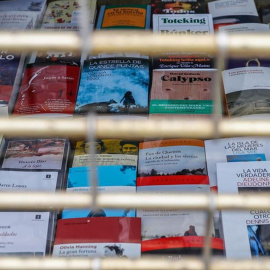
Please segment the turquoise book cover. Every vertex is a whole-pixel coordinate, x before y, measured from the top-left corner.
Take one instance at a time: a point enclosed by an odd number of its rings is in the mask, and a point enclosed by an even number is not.
[[[135,166],[121,165],[114,165],[112,166],[97,166],[96,168],[97,182],[97,191],[101,193],[118,193],[122,192],[129,193],[136,193],[136,176],[137,170]],[[92,217],[135,217],[135,209],[93,209],[89,208],[87,209],[64,209],[62,213],[62,218],[69,218]],[[74,168],[70,168],[68,178],[67,188],[67,192],[92,192],[92,183],[90,175],[91,175],[91,167],[76,167]]]

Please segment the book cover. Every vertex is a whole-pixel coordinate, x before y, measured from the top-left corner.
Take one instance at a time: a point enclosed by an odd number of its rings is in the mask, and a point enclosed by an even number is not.
[[[211,187],[216,188],[217,184],[217,178],[216,165],[217,163],[234,162],[242,162],[259,161],[263,161],[270,160],[270,141],[268,138],[250,137],[235,137],[233,138],[229,138],[210,140],[205,140],[205,149],[207,165],[208,174]]]
[[[0,191],[21,191],[19,192],[34,191],[55,192],[58,187],[59,189],[62,180],[58,178],[58,172],[52,171],[34,171],[36,172],[30,171],[14,171],[0,169]]]
[[[152,0],[151,5],[153,14],[188,14],[203,13],[207,13],[207,7],[205,2],[195,1],[188,1],[168,0],[170,1],[164,0]]]
[[[60,65],[43,64],[37,64],[27,65],[24,74],[15,106],[13,112],[14,115],[24,115],[32,116],[36,115],[43,116],[41,115],[49,116],[51,113],[59,116],[73,116],[75,105],[80,72],[80,68],[79,66],[59,64]]]
[[[137,171],[135,166],[117,165],[112,166],[100,166],[96,167],[97,179],[97,188],[98,192],[125,192],[136,193],[136,175]],[[88,209],[64,209],[62,213],[62,218],[66,219],[67,218],[94,217],[109,217],[113,216],[124,217],[135,217],[135,209]],[[75,168],[70,168],[69,170],[67,186],[67,192],[88,192],[92,191],[91,168],[89,167],[77,167]]]
[[[67,161],[67,157],[69,150],[69,142],[65,139],[56,139],[52,138],[50,139],[16,139],[6,140],[1,154],[1,168],[8,169],[38,170],[65,170],[66,165]]]
[[[35,28],[37,21],[37,14],[29,11],[0,11],[0,29],[3,30],[24,30],[31,29]]]
[[[50,249],[50,229],[52,221],[49,212],[0,212],[0,241],[1,243],[0,256],[44,256],[49,253]]]
[[[217,74],[215,69],[207,71],[195,70],[153,70],[152,87],[150,97],[149,114],[172,114],[187,115],[191,114],[206,115],[212,114],[213,110],[213,99],[212,101],[214,82],[214,76]]]
[[[213,22],[211,14],[185,14],[181,15],[177,14],[153,14],[153,31],[160,33],[163,35],[179,35],[183,36],[188,35],[203,35],[213,33]]]
[[[63,257],[114,257],[139,258],[141,251],[141,241],[140,237],[141,233],[141,222],[139,218],[108,217],[104,218],[82,218],[58,220],[53,252],[52,256]]]
[[[238,212],[232,211],[222,211],[222,220],[226,253],[226,257],[230,259],[248,259],[265,256],[269,256],[270,252],[270,228],[269,211],[264,209],[249,209],[251,210]],[[218,189],[220,194],[243,194],[246,192],[269,192],[270,182],[270,161],[264,161],[261,162],[217,163],[217,169]]]
[[[75,113],[79,115],[84,115],[92,111],[101,114],[147,114],[148,110],[148,99],[149,77],[149,60],[141,58],[124,58],[104,58],[88,60],[84,61],[83,69],[80,82],[76,104]]]
[[[219,29],[220,31],[224,31],[230,33],[244,33],[248,32],[252,33],[259,32],[269,32],[270,30],[269,25],[268,25],[264,23],[242,23],[233,25],[220,26]]]
[[[218,1],[209,2],[208,5],[209,12],[213,17],[214,29],[217,30],[220,26],[236,24],[243,23],[259,23],[260,21],[254,0],[220,0]]]
[[[90,162],[94,162],[95,161],[97,165],[105,166],[106,165],[122,165],[137,166],[138,152],[138,142],[134,141],[115,139],[103,139],[96,142],[95,144],[96,150],[95,148],[96,154],[94,158],[89,155],[90,147],[90,143],[86,141],[78,141],[76,144],[72,167],[80,167],[89,166]]]
[[[223,70],[222,75],[226,99],[226,103],[229,117],[233,118],[254,119],[269,118],[270,106],[269,94],[270,86],[269,80],[270,72],[270,67],[243,67],[241,68],[236,68],[228,70]]]
[[[149,29],[150,27],[151,5],[102,5],[100,9],[97,21],[96,29],[127,29],[142,30]]]

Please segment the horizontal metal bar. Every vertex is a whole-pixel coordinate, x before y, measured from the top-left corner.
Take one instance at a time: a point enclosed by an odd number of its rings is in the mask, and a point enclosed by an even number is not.
[[[210,53],[214,55],[218,53],[217,46],[217,35],[202,35],[204,36],[192,35],[185,36],[179,35],[162,35],[148,31],[107,31],[95,31],[92,35],[88,37],[88,42],[92,44],[91,46],[92,53],[103,52],[135,52],[133,51],[149,54],[154,54],[163,51],[198,52],[203,52]],[[77,32],[63,32],[37,31],[15,32],[0,31],[0,49],[7,49],[16,51],[41,50],[72,50],[79,51],[82,47],[82,42],[81,38]],[[233,57],[269,57],[270,35],[261,33],[247,34],[242,34],[228,34],[226,40],[228,51],[228,56]]]
[[[137,194],[139,193],[132,194],[114,193],[112,194],[98,194],[96,200],[96,206],[99,208],[124,208],[151,209],[162,209],[181,210],[185,209],[190,210],[208,210],[211,202],[210,197],[206,194],[169,194]],[[92,204],[92,196],[86,193],[67,193],[63,192],[51,193],[16,193],[2,192],[0,198],[0,210],[3,211],[15,210],[19,211],[24,210],[43,210],[45,211],[60,210],[64,208],[89,208]],[[215,209],[220,210],[229,210],[270,209],[270,195],[261,193],[259,194],[244,194],[239,195],[231,194],[213,195],[216,202]]]
[[[166,269],[179,270],[205,270],[203,261],[197,257],[184,258],[180,260],[167,260],[154,257],[144,257],[140,259],[132,260],[121,258],[89,259],[91,258],[56,258],[52,257],[38,258],[20,258],[16,257],[8,258],[2,257],[0,260],[0,270],[37,270],[35,269],[44,270],[87,270],[91,269],[100,270],[98,269],[107,270],[117,270],[121,269],[126,270],[130,269],[137,270],[147,269],[152,270],[162,270]],[[270,259],[242,260],[226,260],[223,258],[213,258],[209,266],[209,270],[265,270],[270,268]]]
[[[147,119],[145,118],[137,119],[99,118],[96,119],[96,138],[118,138],[140,140],[147,138],[153,139],[156,138],[197,138],[202,139],[211,138],[216,135],[212,119],[189,119],[179,117],[178,119],[158,118]],[[42,137],[49,136],[47,137],[66,136],[78,140],[86,137],[87,131],[87,118],[62,118],[58,119],[42,118],[0,118],[0,134],[4,134],[4,136],[18,136],[27,137],[31,136]],[[270,136],[270,122],[267,120],[234,120],[222,119],[217,125],[217,130],[220,137],[247,136]]]

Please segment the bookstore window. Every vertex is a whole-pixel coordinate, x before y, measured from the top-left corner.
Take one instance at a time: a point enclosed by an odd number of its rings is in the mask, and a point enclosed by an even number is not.
[[[268,58],[269,42],[270,4],[262,0],[111,0],[0,0],[0,114],[1,150],[0,159],[0,269],[122,269],[163,268],[194,269],[245,269],[246,264],[257,269],[267,268],[270,251],[270,212],[268,195],[270,184],[269,130],[267,120],[270,108],[270,63]]]

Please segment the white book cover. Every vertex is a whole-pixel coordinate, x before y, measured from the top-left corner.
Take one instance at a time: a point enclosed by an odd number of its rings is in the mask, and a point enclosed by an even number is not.
[[[45,256],[47,248],[49,222],[50,212],[0,212],[0,256],[7,256],[11,255],[20,256]]]
[[[270,252],[270,210],[257,210],[251,209],[247,211],[222,211],[222,222],[224,234],[226,257],[230,259],[247,259],[264,256],[269,256]],[[217,167],[218,189],[220,194],[242,194],[245,192],[269,192],[270,182],[270,161],[265,161],[263,162],[250,162],[228,163],[218,163]]]
[[[236,68],[228,70],[224,70],[222,73],[224,87],[229,117],[240,117],[244,118],[247,116],[254,116],[254,118],[269,117],[270,109],[270,101],[269,97],[270,89],[270,83],[269,79],[270,73],[270,67],[265,67],[256,66],[254,67],[248,67]]]
[[[177,15],[171,14],[167,15],[165,14],[153,14],[153,31],[160,33],[164,35],[189,35],[187,34],[196,35],[202,35],[206,34],[213,33],[213,27],[212,14],[175,14]]]
[[[34,191],[55,192],[57,183],[58,172],[45,171],[38,171],[33,172],[25,171],[12,171],[0,170],[0,191],[18,191],[22,192],[27,191]]]
[[[210,186],[216,187],[217,183],[216,163],[233,162],[240,162],[259,161],[263,161],[270,160],[270,139],[266,138],[250,137],[235,137],[233,138],[228,138],[212,140],[205,140],[205,149],[207,165],[208,174],[209,178]]]
[[[230,17],[235,16],[235,19],[239,19],[239,17],[244,16],[258,16],[258,14],[254,0],[219,0],[217,1],[213,1],[208,3],[208,5],[209,13],[212,14],[214,19],[220,17],[224,17],[228,16]]]
[[[230,33],[237,33],[237,34],[249,32],[251,33],[264,32],[269,32],[270,29],[268,24],[256,23],[241,23],[243,24],[238,24],[222,26],[219,27],[219,31],[224,31]]]
[[[3,30],[22,30],[31,29],[35,28],[37,20],[37,14],[33,12],[27,11],[21,12],[23,11],[0,11],[0,29]]]

